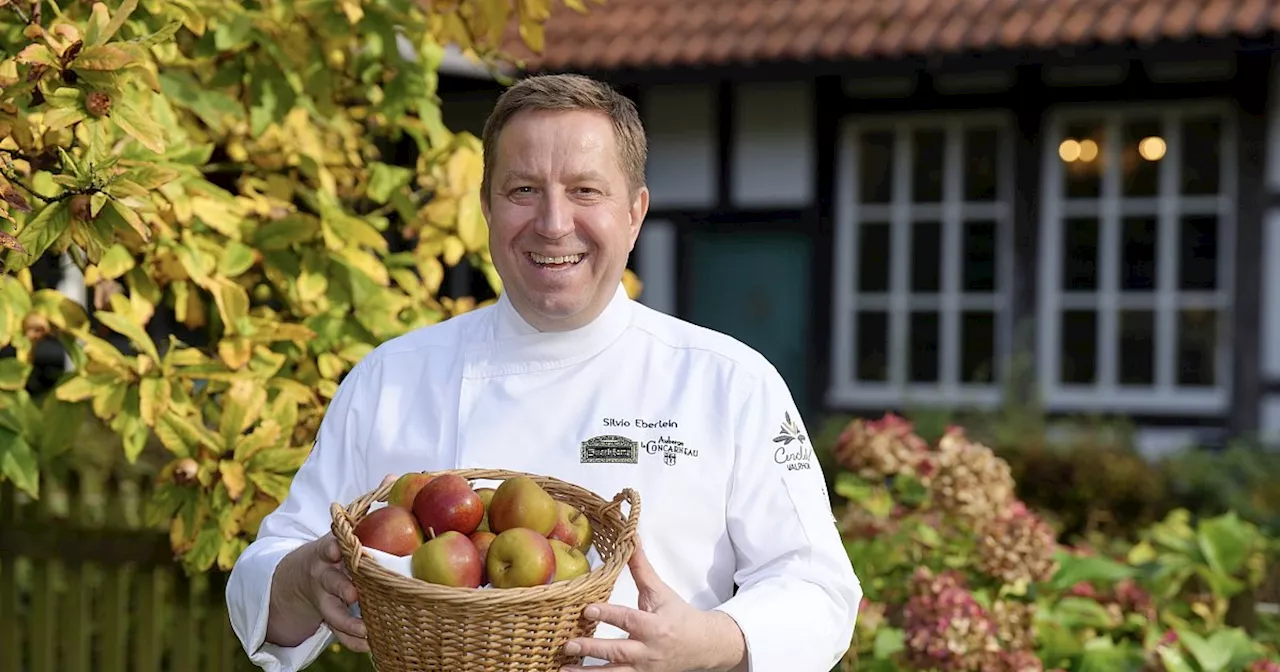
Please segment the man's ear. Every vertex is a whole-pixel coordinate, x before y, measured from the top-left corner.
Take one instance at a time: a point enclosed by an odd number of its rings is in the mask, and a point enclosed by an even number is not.
[[[649,207],[650,194],[647,186],[642,186],[638,191],[632,203],[630,210],[630,236],[632,249],[634,247],[644,220],[647,215]]]

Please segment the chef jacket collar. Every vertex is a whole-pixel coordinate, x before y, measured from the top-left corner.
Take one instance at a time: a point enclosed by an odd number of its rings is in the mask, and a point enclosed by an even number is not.
[[[467,362],[468,375],[477,376],[501,375],[570,365],[596,355],[618,339],[630,324],[633,312],[633,303],[620,282],[614,295],[601,314],[592,322],[578,329],[560,332],[539,332],[520,316],[504,292],[497,300],[493,314],[491,338],[487,343],[480,343],[471,352]]]

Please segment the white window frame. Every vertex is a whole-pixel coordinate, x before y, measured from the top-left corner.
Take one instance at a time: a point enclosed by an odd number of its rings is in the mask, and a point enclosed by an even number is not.
[[[990,408],[1001,403],[1012,333],[1013,227],[1013,116],[1001,111],[976,111],[967,113],[923,112],[906,115],[854,117],[842,121],[836,171],[832,341],[827,404],[834,407],[936,405]],[[998,129],[996,200],[983,203],[963,203],[963,158],[958,150],[965,130],[974,126]],[[996,291],[987,296],[965,295],[962,290],[962,225],[966,220],[980,218],[995,221],[997,236]],[[990,384],[970,384],[959,382],[961,312],[968,309],[988,309],[995,312],[995,377]],[[858,201],[860,133],[886,129],[895,133],[893,195],[890,204],[863,204]],[[911,133],[920,128],[943,129],[947,132],[942,202],[926,204],[911,203]],[[867,296],[856,294],[858,229],[862,221],[891,222],[890,290],[887,294]],[[921,218],[937,219],[943,232],[941,290],[937,297],[913,295],[910,288],[910,223]],[[857,380],[854,365],[857,351],[855,314],[865,308],[889,310],[889,380],[882,383]],[[939,381],[935,383],[909,383],[907,377],[909,358],[907,339],[911,309],[937,308],[939,312]]]
[[[1104,411],[1110,413],[1223,413],[1229,408],[1232,380],[1231,346],[1236,232],[1236,131],[1232,105],[1224,101],[1167,101],[1116,105],[1064,105],[1050,111],[1045,123],[1041,216],[1038,341],[1038,367],[1045,403],[1052,409],[1071,412]],[[1166,148],[1158,179],[1157,197],[1123,197],[1119,170],[1104,173],[1098,198],[1063,199],[1063,163],[1058,154],[1066,124],[1079,119],[1105,119],[1105,145],[1099,155],[1110,166],[1117,165],[1123,120],[1136,116],[1149,117],[1154,113],[1161,119]],[[1181,150],[1180,119],[1209,112],[1219,115],[1222,122],[1220,181],[1218,196],[1183,196],[1178,193]],[[1177,310],[1186,306],[1219,310],[1215,385],[1209,388],[1176,385],[1176,342]],[[1093,298],[1063,296],[1061,289],[1063,220],[1070,216],[1099,213],[1103,244],[1099,250],[1098,285]],[[1178,290],[1179,217],[1185,214],[1210,214],[1218,216],[1218,288],[1210,291]],[[1121,217],[1134,214],[1157,215],[1157,287],[1148,296],[1120,296],[1118,274],[1121,244]],[[1156,331],[1175,335],[1157,340],[1154,386],[1123,386],[1118,384],[1119,310],[1136,308],[1156,310]],[[1074,307],[1098,309],[1097,382],[1092,385],[1066,385],[1060,382],[1060,310]]]

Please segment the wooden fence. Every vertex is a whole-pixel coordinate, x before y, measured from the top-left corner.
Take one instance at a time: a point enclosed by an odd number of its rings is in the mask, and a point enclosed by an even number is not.
[[[155,672],[167,671],[228,672],[252,669],[230,627],[224,600],[225,575],[214,573],[188,578],[173,559],[165,530],[145,529],[142,516],[148,488],[146,479],[111,477],[95,479],[76,474],[63,489],[46,485],[39,500],[33,502],[9,483],[0,483],[0,669],[9,672]]]

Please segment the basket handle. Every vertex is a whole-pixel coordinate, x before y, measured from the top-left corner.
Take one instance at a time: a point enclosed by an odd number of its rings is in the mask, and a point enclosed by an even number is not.
[[[615,495],[612,501],[604,507],[603,511],[606,515],[616,511],[621,518],[621,504],[625,500],[629,505],[627,514],[624,519],[624,525],[619,540],[631,540],[637,535],[637,531],[641,506],[640,497],[637,491],[631,488],[627,488]]]
[[[342,555],[348,559],[349,570],[354,574],[358,569],[362,558],[361,545],[355,536],[351,519],[346,509],[338,503],[331,503],[330,511],[332,519],[331,529],[342,551]]]

